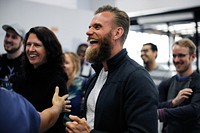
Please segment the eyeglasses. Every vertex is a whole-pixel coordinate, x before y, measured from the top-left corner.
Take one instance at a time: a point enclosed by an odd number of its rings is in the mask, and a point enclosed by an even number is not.
[[[179,57],[177,58],[183,58],[187,55],[190,55],[188,54],[173,54],[173,58]]]

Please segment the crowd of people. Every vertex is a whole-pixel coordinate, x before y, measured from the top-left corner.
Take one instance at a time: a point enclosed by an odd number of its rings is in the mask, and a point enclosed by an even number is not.
[[[164,68],[156,63],[156,59],[158,55],[158,50],[156,45],[149,42],[142,45],[141,52],[141,57],[145,66],[139,64],[128,56],[127,50],[123,47],[129,31],[130,23],[130,19],[126,12],[110,5],[105,5],[100,7],[96,10],[86,33],[88,42],[79,44],[76,52],[70,51],[64,51],[61,44],[55,34],[49,28],[42,26],[33,27],[26,33],[24,29],[18,24],[4,25],[1,27],[5,30],[4,47],[6,53],[0,56],[0,124],[0,132],[5,133],[15,132],[24,133],[35,133],[39,132],[52,133],[122,133],[130,132],[133,133],[200,133],[200,74],[193,70],[192,65],[196,58],[196,45],[187,37],[173,43],[172,48],[173,62],[176,72],[174,76],[170,70]]]

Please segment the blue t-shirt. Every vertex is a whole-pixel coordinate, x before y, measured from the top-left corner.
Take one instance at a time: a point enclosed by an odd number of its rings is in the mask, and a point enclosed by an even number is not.
[[[0,108],[1,106],[0,113],[0,133],[37,133],[39,132],[40,120],[40,115],[30,102],[28,102],[25,98],[13,91],[8,90],[1,88],[0,89]]]

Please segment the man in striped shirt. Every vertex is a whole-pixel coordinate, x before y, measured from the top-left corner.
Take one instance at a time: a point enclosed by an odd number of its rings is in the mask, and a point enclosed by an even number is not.
[[[156,64],[156,61],[158,50],[156,45],[152,43],[145,43],[147,44],[143,44],[143,46],[141,50],[141,57],[144,63],[144,66],[147,71],[148,71],[157,87],[158,87],[158,86],[161,82],[161,81],[165,80],[169,78],[171,78],[172,74],[172,72],[167,69],[166,70],[163,66]]]
[[[147,71],[148,71],[156,86],[157,89],[159,85],[163,80],[166,80],[170,78],[171,78],[172,74],[172,72],[167,69],[166,70],[163,66],[156,64],[156,61],[158,50],[156,45],[152,43],[146,43],[144,44],[143,45],[143,46],[141,50],[141,57],[144,63],[144,66]],[[163,122],[162,124],[159,120],[158,122],[158,133],[162,133],[161,132],[163,126]]]

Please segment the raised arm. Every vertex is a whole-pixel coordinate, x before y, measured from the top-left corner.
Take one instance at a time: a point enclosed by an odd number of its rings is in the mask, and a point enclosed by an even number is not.
[[[44,110],[41,112],[40,113],[41,122],[40,123],[40,130],[38,131],[42,132],[46,131],[48,129],[52,126],[54,125],[58,118],[60,114],[60,113],[65,112],[70,112],[71,105],[66,105],[70,103],[70,101],[68,100],[66,100],[68,96],[67,94],[61,97],[57,94],[59,94],[59,89],[57,86],[55,89],[55,92],[53,96],[52,101],[53,106]]]

